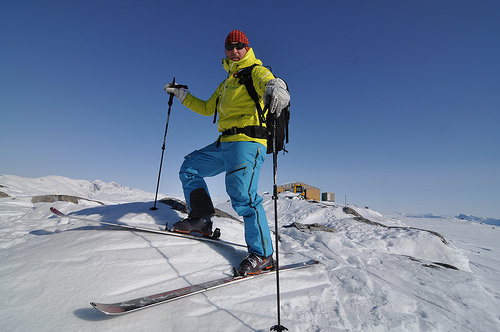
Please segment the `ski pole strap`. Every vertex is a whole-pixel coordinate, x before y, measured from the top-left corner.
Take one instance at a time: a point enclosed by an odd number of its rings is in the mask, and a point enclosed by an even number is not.
[[[240,134],[244,134],[250,137],[260,139],[267,139],[268,137],[268,130],[266,127],[260,126],[248,126],[241,128],[233,127],[222,132],[217,141],[217,147],[219,147],[222,136],[228,136]]]

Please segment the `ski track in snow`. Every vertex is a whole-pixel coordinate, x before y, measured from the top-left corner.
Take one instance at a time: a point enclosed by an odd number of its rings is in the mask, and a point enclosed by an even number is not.
[[[0,198],[0,285],[2,310],[0,316],[5,331],[60,331],[77,330],[134,331],[138,329],[152,331],[206,330],[213,331],[268,331],[276,322],[276,293],[275,276],[265,276],[115,318],[106,317],[89,306],[90,301],[114,302],[152,294],[230,275],[232,266],[237,265],[246,253],[243,249],[154,234],[116,229],[93,222],[54,217],[48,209],[52,205],[64,212],[96,220],[117,221],[134,225],[161,228],[186,216],[161,203],[158,211],[149,211],[155,195],[111,183],[70,179],[56,176],[32,179],[0,175],[1,188],[9,197]],[[364,223],[343,212],[342,206],[332,203],[310,203],[292,195],[280,195],[278,202],[281,263],[285,264],[310,259],[320,260],[320,265],[307,269],[281,273],[281,323],[292,331],[496,331],[500,325],[499,257],[498,228],[448,218],[436,220],[383,215],[373,210],[352,207],[363,217],[391,228]],[[227,218],[214,218],[214,227],[221,227],[223,239],[244,244],[243,224]],[[84,199],[77,204],[67,202],[31,203],[31,197],[48,194],[74,195]],[[294,223],[319,224],[335,229],[337,233],[281,227]],[[264,193],[264,204],[271,229],[274,229],[274,201]],[[222,202],[216,207],[235,215],[228,202]],[[415,228],[437,231],[447,239],[446,245],[439,236]],[[435,263],[455,265],[459,270],[446,268]]]

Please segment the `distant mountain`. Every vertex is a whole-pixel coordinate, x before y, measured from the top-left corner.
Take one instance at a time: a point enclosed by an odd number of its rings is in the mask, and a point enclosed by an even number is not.
[[[406,217],[415,218],[447,218],[442,216],[431,214],[433,213],[423,213],[421,214],[405,214]]]
[[[498,219],[490,218],[478,217],[470,215],[461,214],[455,217],[462,220],[465,220],[482,223],[491,225],[500,226],[500,220]]]
[[[462,220],[470,221],[480,223],[492,225],[496,226],[500,226],[500,219],[489,218],[473,216],[472,215],[460,214],[460,215],[453,217]],[[439,219],[441,218],[446,219],[452,217],[450,216],[443,216],[435,215],[431,213],[423,213],[421,214],[405,214],[406,217],[415,218],[434,218]]]

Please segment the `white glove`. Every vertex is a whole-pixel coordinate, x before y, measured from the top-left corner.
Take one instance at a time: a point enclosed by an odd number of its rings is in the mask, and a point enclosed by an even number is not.
[[[173,83],[168,83],[164,88],[164,89],[167,93],[175,95],[181,102],[182,103],[186,97],[189,93],[189,92],[182,87],[174,87],[178,85]]]
[[[265,105],[269,104],[269,109],[271,113],[276,113],[276,116],[279,117],[282,110],[288,106],[290,101],[290,96],[288,91],[286,87],[286,83],[280,78],[276,78],[269,81],[266,85],[266,89],[263,96],[263,100]]]

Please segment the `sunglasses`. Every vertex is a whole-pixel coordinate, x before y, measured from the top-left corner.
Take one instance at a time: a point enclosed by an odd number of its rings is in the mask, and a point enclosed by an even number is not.
[[[242,42],[237,42],[239,43],[231,44],[226,44],[225,47],[226,50],[233,50],[235,47],[238,50],[240,50],[248,46],[246,44]]]

